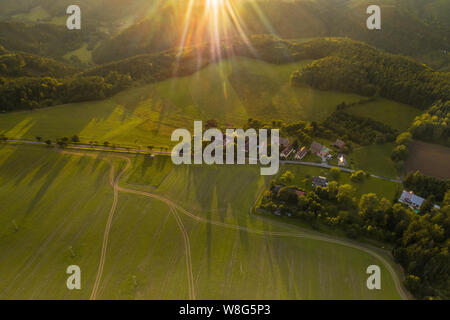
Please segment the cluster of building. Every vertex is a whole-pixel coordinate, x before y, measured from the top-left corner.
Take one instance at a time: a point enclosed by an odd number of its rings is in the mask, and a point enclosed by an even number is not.
[[[327,147],[315,141],[311,143],[309,150],[305,145],[295,150],[292,144],[289,144],[289,140],[282,138],[280,140],[280,144],[283,148],[280,157],[285,159],[289,157],[294,154],[294,160],[301,160],[307,155],[308,151],[317,156],[321,158],[323,162],[333,159],[332,151]],[[345,154],[342,153],[346,146],[345,142],[339,139],[332,145],[342,152],[337,155],[338,165],[343,167],[347,166],[347,160]]]

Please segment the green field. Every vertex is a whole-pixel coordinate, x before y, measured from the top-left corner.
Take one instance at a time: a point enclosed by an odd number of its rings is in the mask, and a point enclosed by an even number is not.
[[[340,184],[350,184],[355,188],[358,201],[361,195],[368,193],[376,193],[379,198],[384,197],[391,201],[396,194],[397,184],[389,181],[373,178],[372,177],[366,178],[361,182],[351,182],[349,173],[341,172],[337,181]],[[329,170],[316,167],[312,167],[295,165],[283,165],[283,172],[288,170],[293,173],[295,177],[294,184],[299,186],[305,190],[313,190],[309,180],[306,183],[305,179],[308,177],[317,176],[323,176],[327,177],[329,174]]]
[[[383,263],[369,253],[347,245],[337,244],[310,231],[280,224],[248,213],[266,182],[259,174],[258,168],[249,166],[173,167],[157,157],[148,163],[144,156],[130,156],[131,166],[121,181],[122,188],[147,191],[164,196],[169,202],[120,191],[110,231],[104,268],[96,298],[110,299],[189,298],[193,292],[196,299],[285,298],[301,299],[322,298],[349,299],[399,299],[390,274]],[[108,153],[84,155],[62,154],[54,149],[36,146],[16,146],[2,145],[0,149],[0,272],[0,299],[29,298],[86,299],[90,297],[100,258],[103,234],[113,200],[113,189],[110,183],[110,163],[114,163],[116,176],[124,167],[124,161]],[[69,291],[65,287],[65,268],[74,263],[82,268],[82,290]],[[376,263],[382,267],[382,290],[375,292],[366,289],[366,267]],[[176,209],[174,215],[167,203],[173,203]],[[75,255],[71,257],[70,246]]]
[[[170,137],[173,130],[180,127],[191,129],[195,120],[217,119],[221,124],[230,123],[240,128],[250,117],[263,120],[281,119],[287,121],[305,120],[318,121],[324,119],[335,110],[335,106],[344,101],[351,103],[362,99],[358,95],[319,91],[308,88],[293,88],[289,86],[289,79],[292,72],[305,62],[280,65],[274,65],[255,60],[243,58],[236,58],[211,65],[189,77],[177,78],[124,91],[109,99],[101,101],[64,105],[32,111],[17,112],[0,115],[0,132],[11,138],[33,139],[37,136],[53,139],[78,134],[83,142],[96,141],[102,143],[106,140],[117,144],[138,145],[171,146]]]
[[[390,157],[394,147],[394,143],[380,144],[368,146],[360,147],[354,150],[353,151],[350,158],[353,162],[356,169],[361,169],[370,173],[386,177],[393,178],[398,177],[398,173],[393,162]]]
[[[348,108],[346,111],[352,114],[359,116],[371,118],[377,121],[384,123],[401,132],[406,130],[410,127],[416,116],[418,116],[424,111],[414,107],[393,101],[379,98],[375,101],[370,102],[360,105],[356,105]]]

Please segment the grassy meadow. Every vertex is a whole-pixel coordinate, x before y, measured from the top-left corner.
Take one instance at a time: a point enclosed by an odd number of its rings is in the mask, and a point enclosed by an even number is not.
[[[359,249],[312,238],[308,231],[284,225],[250,214],[250,209],[267,181],[259,175],[259,168],[250,166],[174,167],[163,160],[169,157],[157,157],[148,162],[146,156],[130,156],[131,167],[121,181],[121,187],[143,190],[162,195],[203,220],[198,221],[177,209],[178,215],[190,246],[188,252],[177,221],[165,203],[145,196],[120,192],[110,231],[104,270],[97,297],[108,299],[148,299],[157,298],[180,299],[188,298],[188,273],[186,251],[189,253],[195,297],[199,299],[281,298],[304,299],[320,298],[351,299],[398,299],[399,297],[389,273],[378,259]],[[114,163],[117,172],[125,162],[107,153],[87,153],[92,156],[62,154],[54,149],[37,146],[21,146],[1,145],[0,150],[0,269],[0,298],[71,299],[86,299],[90,296],[99,263],[103,234],[113,199],[113,190],[110,184],[110,162]],[[370,263],[382,266],[382,290],[375,292],[367,290],[365,284],[367,277],[365,270]],[[65,269],[74,263],[82,268],[82,290],[67,291]],[[270,232],[290,231],[298,237],[271,235]]]
[[[378,144],[367,146],[359,147],[352,151],[350,158],[355,168],[363,170],[372,174],[390,178],[398,178],[398,173],[395,164],[391,159],[391,154],[394,147],[394,143],[387,143],[385,144]]]
[[[348,108],[346,111],[352,114],[359,116],[371,118],[374,120],[384,123],[399,131],[400,132],[405,131],[410,127],[416,116],[418,116],[423,113],[423,110],[407,105],[390,100],[379,98],[377,100],[360,105],[356,105]]]
[[[358,95],[319,91],[309,88],[292,88],[289,84],[289,79],[292,72],[307,61],[282,65],[274,65],[255,60],[243,58],[236,58],[211,65],[188,77],[176,78],[127,90],[105,100],[64,105],[36,110],[0,114],[0,132],[11,138],[33,139],[38,136],[54,140],[61,137],[77,134],[83,142],[95,141],[138,146],[154,145],[158,147],[171,145],[170,136],[173,130],[181,127],[191,129],[194,120],[214,118],[223,124],[230,123],[236,126],[241,126],[250,118],[265,120],[279,119],[286,121],[305,120],[318,121],[322,120],[335,110],[336,105],[344,101],[350,103],[362,99]]]

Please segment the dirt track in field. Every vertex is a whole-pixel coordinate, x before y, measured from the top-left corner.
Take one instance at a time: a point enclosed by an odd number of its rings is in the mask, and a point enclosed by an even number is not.
[[[90,298],[92,300],[96,299],[103,272],[108,245],[109,233],[117,203],[119,192],[128,193],[144,196],[161,201],[167,204],[175,218],[183,237],[186,255],[186,265],[188,281],[189,299],[196,299],[195,293],[189,237],[182,221],[178,214],[179,212],[198,222],[210,224],[234,230],[238,230],[254,234],[265,236],[275,236],[310,239],[332,243],[360,250],[371,255],[383,263],[391,275],[397,290],[403,300],[411,299],[409,293],[403,288],[401,279],[390,263],[371,246],[347,239],[343,239],[300,228],[271,220],[272,223],[289,228],[293,232],[276,232],[252,229],[240,226],[207,219],[196,215],[183,208],[171,200],[160,195],[138,190],[130,189],[119,186],[120,180],[122,177],[131,166],[131,162],[130,158],[123,156],[111,156],[117,158],[126,160],[126,167],[114,178],[114,165],[111,161],[110,182],[114,189],[114,195],[113,204],[110,211],[105,229],[101,254],[97,275]],[[88,154],[71,152],[63,152],[65,153],[80,156],[88,156]]]

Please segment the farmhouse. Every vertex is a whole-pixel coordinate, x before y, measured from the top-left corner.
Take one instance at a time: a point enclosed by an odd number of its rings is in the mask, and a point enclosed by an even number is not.
[[[293,149],[292,145],[289,145],[282,151],[280,156],[283,158],[287,158],[293,151],[294,153],[294,147]]]
[[[425,200],[425,199],[414,194],[412,191],[410,192],[404,190],[401,196],[398,201],[406,205],[417,212]],[[440,209],[440,207],[434,204],[434,208],[439,209]]]
[[[328,185],[328,180],[324,177],[320,176],[316,176],[312,178],[312,186],[314,187],[318,186],[323,187],[327,187]]]
[[[320,143],[316,142],[312,142],[311,146],[310,147],[311,154],[312,153],[316,155],[319,155],[321,150],[322,150],[323,146]]]
[[[343,154],[339,154],[337,158],[338,160],[338,166],[346,166],[347,164],[347,160],[345,155]]]
[[[339,139],[337,139],[333,145],[334,146],[335,146],[341,150],[343,150],[345,148],[346,144],[345,142]]]
[[[312,153],[322,158],[323,159],[329,159],[331,158],[330,149],[329,149],[326,147],[317,142],[313,142],[311,145],[310,149]]]
[[[303,159],[306,155],[308,151],[306,147],[302,147],[297,153],[296,152],[295,159],[299,160]]]
[[[279,140],[279,145],[283,147],[287,147],[289,144],[289,140],[285,138],[280,137]]]

